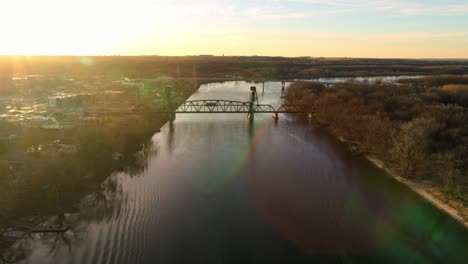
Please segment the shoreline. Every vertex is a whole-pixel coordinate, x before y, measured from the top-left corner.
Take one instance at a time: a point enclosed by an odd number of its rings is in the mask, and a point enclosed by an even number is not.
[[[398,181],[404,184],[408,187],[413,191],[428,201],[439,209],[443,211],[449,215],[458,222],[468,228],[468,219],[466,219],[461,215],[459,211],[448,204],[442,201],[425,188],[419,183],[405,178],[398,175],[392,170],[386,166],[385,166],[383,162],[377,158],[370,155],[364,155],[365,158],[372,163],[377,167],[385,171],[389,175]]]
[[[7,252],[14,247],[20,241],[27,235],[27,232],[19,231],[15,230],[11,230],[11,232],[19,232],[23,233],[19,237],[9,237],[3,236],[4,233],[9,232],[8,229],[18,227],[14,225],[6,225],[4,226],[0,225],[0,263],[2,263],[3,254]],[[31,227],[37,226],[47,221],[47,219],[50,219],[51,215],[38,215],[33,217],[29,216],[21,216],[15,219],[15,221],[21,223],[19,226],[26,226]],[[184,92],[179,96],[174,98],[174,105],[178,106],[184,102],[198,90],[203,83],[202,84],[198,84],[193,87],[188,89],[188,92]],[[163,114],[155,123],[154,130],[150,133],[153,135],[159,132],[162,127],[168,123],[171,119],[170,115]],[[100,186],[105,179],[109,178],[112,174],[118,171],[117,167],[112,169],[114,170],[104,178],[99,180],[102,182],[96,186]],[[140,113],[137,117],[146,119],[145,113]],[[77,200],[79,201],[94,192],[92,191]],[[111,129],[107,127],[102,129]],[[94,187],[90,188],[93,189]]]
[[[370,154],[362,153],[363,157],[377,167],[383,170],[390,176],[399,182],[404,184],[427,201],[439,209],[445,212],[455,220],[466,228],[468,228],[468,220],[460,212],[460,210],[466,210],[466,208],[455,208],[450,205],[434,195],[431,191],[426,188],[424,188],[420,182],[416,182],[406,178],[400,176],[387,166],[385,166],[385,163],[376,157]],[[349,145],[347,140],[333,131],[326,129],[329,131],[342,143],[346,145],[349,150]],[[446,194],[440,193],[440,195],[447,200],[449,199]]]

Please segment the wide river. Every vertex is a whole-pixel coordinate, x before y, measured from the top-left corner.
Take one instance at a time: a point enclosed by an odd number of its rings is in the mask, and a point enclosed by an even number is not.
[[[178,114],[173,122],[167,123],[152,139],[152,145],[145,148],[146,169],[139,174],[114,173],[104,182],[100,193],[90,195],[81,202],[79,213],[65,215],[61,220],[71,224],[71,229],[63,236],[33,236],[21,242],[17,249],[23,263],[296,263],[462,263],[468,259],[468,236],[464,227],[360,156],[349,152],[343,145],[312,121],[293,115],[281,115],[277,123],[267,114],[257,114],[253,123],[248,122],[245,114]],[[248,101],[250,83],[242,82],[204,84],[190,99],[223,99]],[[265,91],[258,85],[260,102],[279,106],[281,102],[281,83],[265,83]]]

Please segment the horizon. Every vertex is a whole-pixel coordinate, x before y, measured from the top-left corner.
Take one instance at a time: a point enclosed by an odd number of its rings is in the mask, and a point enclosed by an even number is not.
[[[0,18],[0,29],[3,33],[0,54],[10,55],[103,56],[171,56],[195,56],[199,54],[212,54],[216,56],[256,56],[357,58],[446,59],[468,59],[468,3],[458,0],[443,1],[437,0],[413,0],[409,1],[391,0],[372,1],[366,0],[335,0],[331,1],[317,0],[260,0],[252,1],[238,0],[226,3],[210,0],[205,0],[195,3],[185,0],[174,2],[166,0],[119,0],[115,1],[105,0],[97,2],[89,0],[64,2],[56,0],[44,0],[39,3],[31,0],[20,0],[13,2],[0,3],[0,8],[7,11]]]
[[[456,60],[468,60],[468,57],[453,58],[447,57],[434,58],[426,57],[417,58],[405,57],[334,57],[312,56],[292,56],[270,55],[228,55],[224,54],[220,55],[206,54],[180,55],[168,55],[148,54],[128,55],[110,54],[108,55],[92,54],[28,54],[0,54],[0,57],[57,57],[55,58],[61,57],[82,58],[91,57],[89,58],[98,57],[170,57],[174,58],[193,57],[209,57],[220,58],[227,57],[225,58],[240,57],[257,57],[274,58],[297,59],[342,59],[357,60],[361,59],[366,60],[447,60],[451,61]]]

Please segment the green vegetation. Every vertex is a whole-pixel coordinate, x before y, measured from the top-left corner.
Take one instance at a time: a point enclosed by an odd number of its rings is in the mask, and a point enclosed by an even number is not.
[[[404,177],[431,182],[466,205],[468,198],[468,96],[468,77],[440,76],[417,79],[405,79],[393,84],[377,83],[356,83],[350,82],[327,87],[319,83],[303,82],[295,82],[287,89],[287,100],[294,103],[303,103],[317,111],[316,116],[317,120],[352,145],[352,148],[371,154],[383,161]]]

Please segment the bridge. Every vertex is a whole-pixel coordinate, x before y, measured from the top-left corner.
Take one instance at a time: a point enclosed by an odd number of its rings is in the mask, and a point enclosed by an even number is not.
[[[174,112],[177,113],[253,113],[299,113],[305,113],[303,105],[283,105],[276,109],[272,106],[268,104],[257,104],[250,102],[245,102],[228,100],[214,99],[207,99],[205,100],[195,100],[187,101],[180,105]]]
[[[163,98],[164,98],[162,109],[166,109],[161,112],[176,114],[183,114],[196,113],[200,114],[215,113],[246,113],[249,120],[253,120],[255,113],[269,113],[273,114],[273,118],[277,121],[279,118],[278,114],[283,113],[296,113],[298,114],[307,113],[310,119],[312,116],[312,111],[305,112],[307,111],[303,105],[283,105],[275,109],[272,105],[266,104],[260,104],[257,95],[257,91],[255,86],[250,86],[250,101],[238,101],[218,99],[214,99],[192,100],[186,101],[176,108],[177,109],[172,108],[170,92],[168,88],[165,89]],[[282,88],[283,90],[286,82],[282,82]]]

